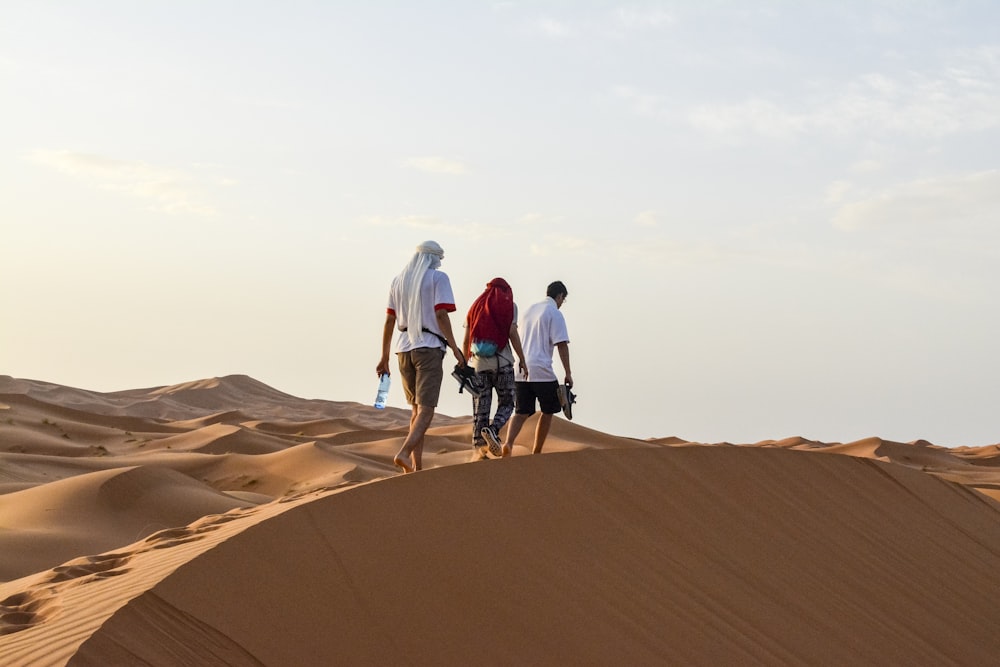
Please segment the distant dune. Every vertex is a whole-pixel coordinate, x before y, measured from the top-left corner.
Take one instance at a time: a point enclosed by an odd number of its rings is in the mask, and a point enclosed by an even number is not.
[[[428,435],[422,472],[398,477],[391,462],[408,424],[409,411],[293,397],[243,375],[204,379],[175,386],[102,393],[0,375],[0,665],[22,665],[643,664],[714,665],[993,664],[1000,652],[996,595],[1000,582],[1000,447],[951,448],[870,438],[850,443],[821,443],[797,436],[746,444],[688,442],[671,436],[647,440],[616,437],[557,417],[542,456],[528,454],[532,422],[524,429],[513,459],[470,463],[470,419],[438,416]]]

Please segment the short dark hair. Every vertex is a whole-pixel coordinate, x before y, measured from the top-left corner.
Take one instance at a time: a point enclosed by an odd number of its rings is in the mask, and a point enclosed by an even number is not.
[[[547,296],[554,299],[561,295],[562,297],[568,296],[568,292],[565,286],[562,282],[557,280],[549,284],[546,291]]]

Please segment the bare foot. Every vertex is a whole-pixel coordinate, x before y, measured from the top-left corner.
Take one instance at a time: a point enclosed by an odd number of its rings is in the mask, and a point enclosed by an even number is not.
[[[506,458],[510,457],[512,453],[512,446],[505,444],[502,447],[502,452],[501,457]]]
[[[402,470],[403,473],[412,473],[414,470],[411,459],[409,454],[405,454],[402,450],[398,453],[397,453],[393,460],[394,465]]]

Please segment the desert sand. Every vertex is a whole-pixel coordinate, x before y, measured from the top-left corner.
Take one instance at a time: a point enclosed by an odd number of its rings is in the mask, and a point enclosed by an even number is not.
[[[0,665],[315,665],[360,664],[897,665],[995,664],[1000,654],[1000,446],[944,448],[925,441],[901,443],[875,438],[831,444],[795,437],[752,443],[697,443],[674,436],[639,441],[586,429],[586,410],[600,407],[578,405],[573,423],[557,416],[543,454],[529,455],[533,421],[526,425],[512,459],[470,462],[470,418],[438,416],[428,435],[422,472],[399,476],[391,461],[405,434],[409,411],[294,397],[243,375],[213,378],[172,386],[104,393],[0,375]]]

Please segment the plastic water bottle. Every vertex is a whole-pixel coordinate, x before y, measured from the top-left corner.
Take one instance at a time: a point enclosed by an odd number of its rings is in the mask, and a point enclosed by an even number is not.
[[[380,375],[380,377],[377,395],[374,405],[375,408],[380,409],[384,409],[388,395],[390,384],[390,375],[388,373]]]

